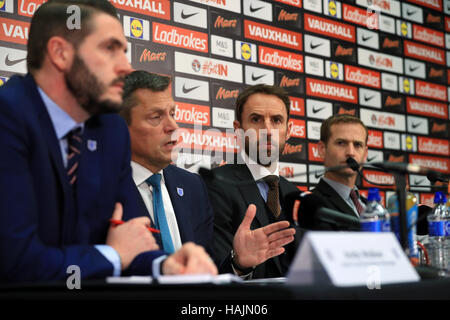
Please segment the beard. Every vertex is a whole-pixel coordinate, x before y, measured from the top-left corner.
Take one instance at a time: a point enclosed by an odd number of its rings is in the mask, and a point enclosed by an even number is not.
[[[65,81],[68,88],[73,95],[77,100],[81,107],[91,115],[94,115],[106,113],[117,113],[121,108],[121,104],[107,99],[103,100],[99,100],[99,97],[104,94],[108,87],[100,81],[89,69],[81,58],[76,54],[72,65],[68,73],[65,74]],[[119,77],[112,82],[111,85],[117,82],[124,82],[124,77]]]

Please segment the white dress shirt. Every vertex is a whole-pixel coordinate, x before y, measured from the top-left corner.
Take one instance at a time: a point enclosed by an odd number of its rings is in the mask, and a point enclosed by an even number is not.
[[[154,174],[151,171],[139,164],[131,160],[132,173],[133,179],[141,195],[151,219],[155,222],[153,208],[153,187],[147,184],[146,180]],[[181,248],[182,244],[178,226],[176,217],[165,182],[163,173],[161,171],[161,186],[162,198],[164,206],[164,209],[175,252]]]

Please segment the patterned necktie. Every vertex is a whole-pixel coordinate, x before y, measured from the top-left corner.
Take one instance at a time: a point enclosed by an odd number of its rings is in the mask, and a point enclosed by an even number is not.
[[[352,189],[350,193],[350,197],[352,200],[356,208],[359,215],[363,212],[364,209],[359,200],[359,197],[355,189]]]
[[[275,175],[270,175],[263,178],[263,179],[267,184],[269,187],[269,189],[267,197],[267,204],[269,208],[272,212],[275,217],[279,217],[281,210],[279,202],[279,187],[278,189],[279,181],[279,177]]]
[[[82,129],[79,127],[72,130],[66,135],[68,143],[67,165],[66,169],[70,184],[74,187],[76,183],[77,179],[77,173],[81,156],[82,139],[81,137],[82,133]]]
[[[174,253],[174,248],[171,236],[166,217],[162,198],[161,185],[161,174],[154,174],[146,180],[147,184],[151,185],[153,188],[153,210],[156,229],[157,227],[160,231],[164,251],[168,253]]]

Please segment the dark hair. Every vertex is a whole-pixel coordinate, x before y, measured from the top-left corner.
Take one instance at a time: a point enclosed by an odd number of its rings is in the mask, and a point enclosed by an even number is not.
[[[365,142],[367,145],[368,137],[368,130],[364,123],[357,117],[353,116],[354,115],[342,114],[337,114],[339,115],[334,115],[330,117],[323,122],[321,126],[320,137],[320,141],[324,142],[326,145],[331,135],[331,126],[337,124],[345,123],[360,124],[364,129],[366,133],[366,138]]]
[[[289,119],[290,107],[290,101],[288,96],[285,90],[279,87],[262,84],[257,84],[259,85],[250,86],[244,89],[239,95],[236,102],[236,107],[235,111],[236,115],[236,121],[237,119],[240,123],[242,119],[243,108],[246,102],[250,96],[259,93],[270,95],[274,95],[281,99],[285,105],[287,113],[287,119]]]
[[[126,121],[129,126],[131,123],[131,109],[136,106],[138,102],[135,98],[133,94],[136,90],[141,89],[148,89],[154,92],[160,92],[166,90],[169,86],[171,82],[171,78],[167,76],[156,74],[141,70],[133,72],[126,76],[125,82],[123,90],[123,106],[120,112],[120,114]]]
[[[118,19],[116,10],[112,4],[106,0],[51,0],[41,5],[32,17],[27,45],[27,66],[30,73],[41,68],[45,56],[47,43],[52,36],[60,36],[66,39],[77,49],[84,38],[92,32],[92,25],[91,21],[94,14],[102,12]],[[76,28],[70,29],[67,24],[72,12],[69,7],[73,5],[77,6],[80,10],[81,15],[80,19],[81,23],[80,28]]]

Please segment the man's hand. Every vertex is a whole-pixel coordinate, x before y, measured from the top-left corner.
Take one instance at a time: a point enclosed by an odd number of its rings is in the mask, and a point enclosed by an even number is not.
[[[295,232],[296,232],[294,228],[288,228],[291,224],[287,221],[280,221],[254,230],[250,230],[251,224],[256,214],[256,206],[252,204],[247,209],[245,216],[234,237],[233,244],[234,251],[236,255],[236,263],[243,268],[249,268],[260,264],[271,258],[282,254],[285,250],[283,246],[293,241]]]
[[[217,268],[212,260],[203,247],[197,245],[191,242],[186,242],[180,249],[163,261],[162,272],[164,275],[187,274],[209,274],[216,275],[218,272]]]
[[[160,249],[151,233],[147,228],[150,226],[150,221],[148,217],[139,217],[130,220],[120,225],[110,227],[108,233],[106,243],[117,251],[121,259],[121,269],[123,270],[127,268],[135,257],[142,252]],[[111,218],[115,220],[122,220],[123,209],[121,203],[116,203],[115,209]]]

